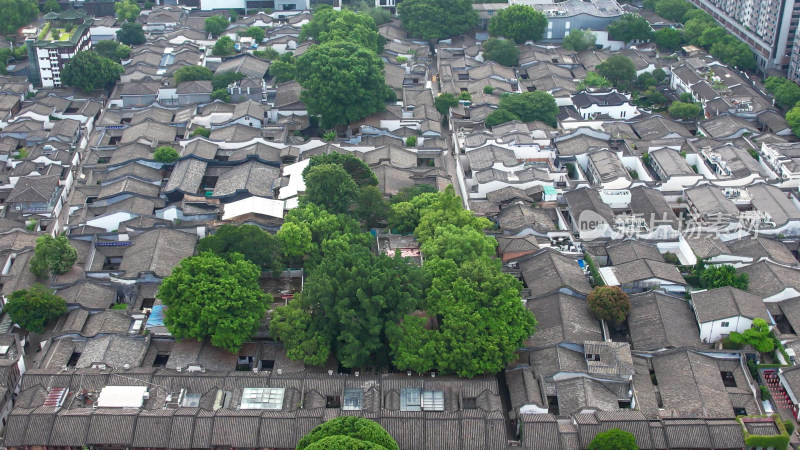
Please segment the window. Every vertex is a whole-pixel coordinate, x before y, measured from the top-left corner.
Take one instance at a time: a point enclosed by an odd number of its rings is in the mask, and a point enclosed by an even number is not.
[[[598,354],[586,354],[586,360],[589,361],[600,361],[600,355]]]
[[[275,362],[274,360],[268,360],[265,359],[261,360],[261,371],[270,371],[274,368]]]
[[[69,367],[75,367],[77,363],[81,356],[81,352],[73,351],[67,363],[68,368]]]
[[[165,367],[170,355],[168,354],[157,354],[153,363],[153,367]]]
[[[341,397],[337,396],[326,396],[326,408],[340,408],[341,406]]]
[[[720,373],[724,386],[729,387],[735,387],[737,386],[733,372],[729,371],[720,371]]]
[[[730,322],[726,321],[722,321],[724,322],[721,322],[721,326],[726,328],[730,326]]]
[[[361,410],[363,407],[363,393],[362,389],[358,388],[346,388],[344,391],[344,402],[342,408],[344,410]]]
[[[275,410],[281,410],[284,398],[285,388],[244,388],[239,409],[252,409]]]
[[[465,397],[463,400],[462,409],[477,409],[477,398],[473,397]]]
[[[99,157],[98,160],[98,164],[105,164],[109,162],[111,158],[106,156],[102,157]]]
[[[151,308],[154,306],[155,298],[144,298],[141,307],[143,308],[141,309],[147,308]]]

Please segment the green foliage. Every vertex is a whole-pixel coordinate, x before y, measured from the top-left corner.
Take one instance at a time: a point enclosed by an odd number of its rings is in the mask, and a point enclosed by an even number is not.
[[[654,33],[653,37],[654,41],[660,50],[672,52],[678,50],[682,44],[682,34],[679,30],[672,28],[662,28]],[[682,0],[676,0],[682,3],[686,3]]]
[[[310,38],[321,44],[334,41],[343,41],[358,45],[368,49],[377,54],[382,53],[385,40],[377,31],[377,27],[374,20],[368,15],[347,10],[337,11],[329,7],[316,9],[312,21],[302,26],[299,40],[305,40]]]
[[[167,146],[163,146],[157,148],[154,152],[154,157],[155,161],[169,164],[175,161],[179,158],[179,154],[173,147]]]
[[[263,28],[256,26],[251,26],[246,30],[245,34],[250,37],[254,39],[257,44],[263,41],[265,37],[265,32]]]
[[[230,37],[226,36],[221,36],[216,42],[212,49],[212,54],[216,56],[226,56],[231,55],[235,53],[235,43]]]
[[[685,13],[681,19],[681,23],[685,24],[692,20],[696,20],[703,23],[712,24],[714,23],[714,19],[710,15],[704,11],[700,9],[692,8]]]
[[[181,67],[173,73],[174,83],[176,86],[184,82],[189,81],[212,80],[214,76],[213,72],[206,67],[194,65],[189,65]]]
[[[53,29],[51,33],[51,36],[54,41],[60,41],[61,39],[61,33],[59,29]]]
[[[550,126],[555,127],[557,123],[558,108],[554,98],[548,93],[541,91],[535,91],[518,94],[504,94],[501,98],[499,104],[499,108],[509,111],[515,115],[523,122],[541,121]]]
[[[359,197],[357,202],[355,211],[356,215],[362,222],[366,229],[371,229],[386,221],[389,215],[389,204],[384,200],[382,192],[376,186],[366,185],[359,188]]]
[[[679,101],[674,101],[670,106],[668,110],[669,114],[674,117],[686,120],[690,120],[695,118],[699,116],[702,112],[702,106],[698,103],[686,103]]]
[[[397,5],[397,12],[403,26],[412,36],[431,41],[435,41],[463,34],[473,29],[478,23],[479,19],[478,14],[473,8],[470,0],[405,0]]]
[[[337,134],[335,130],[330,130],[326,132],[322,135],[322,140],[328,142],[332,142],[336,140],[337,136]]]
[[[238,17],[238,13],[233,9],[228,10],[229,14],[230,23],[233,23],[237,21]]]
[[[363,12],[371,17],[372,17],[374,21],[376,26],[380,26],[391,21],[392,19],[392,15],[390,11],[384,8],[376,7],[371,7]]]
[[[658,15],[672,22],[680,22],[688,11],[695,8],[690,3],[684,0],[658,0],[655,7],[655,10]]]
[[[267,300],[258,283],[261,271],[256,265],[244,259],[241,255],[230,254],[227,259],[209,252],[183,259],[163,281],[157,294],[166,307],[165,324],[176,339],[193,338],[201,340],[209,337],[212,345],[235,353],[249,339],[265,317]]]
[[[601,76],[607,79],[615,86],[620,89],[625,90],[629,89],[632,83],[636,78],[636,70],[631,58],[621,54],[617,54],[609,57],[603,62],[596,66],[597,73]]]
[[[37,237],[34,255],[30,262],[30,269],[33,274],[40,278],[45,277],[48,273],[57,274],[63,274],[69,271],[77,260],[77,250],[70,243],[66,236],[60,235],[54,238],[48,234]]]
[[[604,77],[593,71],[587,71],[585,79],[580,82],[578,86],[578,90],[584,90],[588,88],[611,87],[612,85],[611,81]]]
[[[762,417],[770,417],[774,420],[775,424],[779,431],[778,435],[751,435],[743,425],[742,428],[745,445],[749,448],[770,448],[776,450],[787,450],[791,435],[778,414],[770,416],[759,416]],[[744,418],[740,416],[736,419],[741,423]]]
[[[521,120],[519,116],[510,111],[506,109],[499,108],[494,111],[488,115],[484,122],[487,128],[491,128],[495,126],[500,125],[516,120]]]
[[[229,21],[225,17],[218,15],[213,16],[209,17],[205,20],[205,31],[209,33],[214,37],[217,37],[225,31],[229,25]]]
[[[640,450],[636,443],[636,437],[631,433],[615,428],[604,432],[598,433],[589,445],[588,450]]]
[[[680,261],[678,257],[675,253],[670,252],[666,252],[663,256],[666,263],[675,265],[679,265]]]
[[[513,42],[505,39],[501,39],[491,38],[483,44],[483,55],[485,59],[497,62],[502,65],[509,67],[518,65],[519,50]]]
[[[124,303],[120,303],[112,306],[110,309],[115,310],[127,310],[128,306],[128,305]]]
[[[589,307],[599,319],[613,322],[619,324],[623,322],[630,311],[631,305],[629,296],[617,286],[599,286],[594,288],[587,298]]]
[[[693,96],[691,92],[684,92],[680,94],[679,99],[681,102],[686,103],[694,103],[695,101]]]
[[[439,227],[434,230],[434,236],[423,244],[420,249],[427,258],[436,258],[453,260],[458,266],[467,261],[487,257],[491,258],[496,252],[497,242],[495,238],[486,236],[483,232],[467,226],[459,228],[452,224],[445,226]]]
[[[789,110],[786,115],[786,119],[787,123],[795,136],[800,136],[800,107],[796,106]]]
[[[398,450],[398,445],[390,435],[376,422],[363,418],[348,416],[341,416],[321,424],[312,430],[297,443],[296,450],[305,450],[313,444],[322,444],[318,441],[337,436],[343,436],[363,442],[371,443],[380,446],[380,449],[391,450]],[[319,450],[332,448],[328,445],[317,445]],[[355,448],[354,447],[341,447],[342,449]]]
[[[703,32],[707,28],[712,25],[698,20],[689,20],[684,26],[683,32],[683,36],[684,42],[689,43],[695,45],[699,45],[698,41]]]
[[[215,89],[210,96],[211,100],[219,100],[224,102],[229,103],[231,99],[231,96],[227,89],[223,88],[219,89]]]
[[[622,41],[626,43],[636,40],[646,41],[652,39],[652,30],[647,20],[637,14],[630,13],[626,13],[619,19],[608,25],[607,29],[610,39]]]
[[[653,78],[656,80],[657,84],[659,84],[667,79],[667,75],[665,71],[660,68],[656,68],[652,73]]]
[[[788,420],[783,421],[783,423],[787,433],[791,436],[794,432],[795,428],[794,422],[790,419],[786,419]]]
[[[653,87],[657,84],[655,79],[649,72],[644,72],[638,76],[636,80],[636,86],[637,88],[645,91],[652,87]]]
[[[401,202],[408,202],[417,196],[426,193],[436,193],[437,189],[433,186],[428,184],[420,184],[409,187],[403,188],[395,195],[391,199],[391,203],[393,204]]]
[[[277,59],[281,56],[278,52],[271,47],[268,47],[264,50],[257,50],[252,52],[252,55],[258,58],[260,58],[268,61],[272,61]]]
[[[343,367],[359,367],[368,366],[387,367],[390,362],[387,333],[400,318],[416,309],[423,292],[424,280],[421,269],[408,263],[400,257],[390,258],[384,255],[375,255],[367,246],[350,244],[346,239],[334,238],[322,244],[322,260],[309,275],[300,296],[293,299],[288,306],[277,308],[270,324],[275,337],[285,343],[289,358],[304,360],[307,364],[320,365],[327,361],[330,351],[334,352]]]
[[[416,147],[417,143],[417,137],[415,136],[408,136],[406,139],[405,143],[406,147]]]
[[[494,92],[494,88],[490,85],[486,85],[488,86],[484,86],[483,91],[484,94],[488,94],[490,95]]]
[[[591,275],[592,281],[592,286],[606,286],[595,263],[593,259],[589,253],[584,252],[584,261],[588,267]]]
[[[197,128],[190,134],[190,137],[201,136],[207,138],[210,136],[211,131],[202,126]]]
[[[212,79],[212,86],[214,90],[222,89],[226,89],[231,84],[239,81],[246,77],[244,74],[237,72],[224,72],[226,73],[214,74],[212,78],[201,78],[204,79]],[[176,73],[183,69],[185,68],[180,68]],[[194,66],[186,66],[189,67],[196,67]]]
[[[579,29],[572,29],[568,35],[564,37],[562,45],[566,49],[579,52],[595,47],[596,41],[596,36],[590,29],[584,30]]]
[[[496,12],[490,21],[489,26],[489,32],[491,36],[502,36],[512,40],[521,45],[527,41],[538,41],[542,39],[545,30],[547,26],[547,19],[543,14],[532,7],[527,5],[515,4]]]
[[[284,53],[277,59],[272,60],[272,63],[269,69],[269,73],[274,77],[277,83],[281,83],[295,79],[297,70],[296,67],[296,58],[292,57],[292,55],[288,53]]]
[[[322,44],[312,46],[296,60],[296,78],[303,88],[301,99],[311,115],[319,115],[321,124],[326,128],[343,125],[359,120],[385,108],[384,100],[387,96],[390,89],[385,83],[383,72],[383,61],[373,52],[356,44],[339,40],[335,40]]]
[[[209,251],[227,259],[233,254],[239,254],[249,261],[256,265],[264,271],[281,269],[280,252],[280,243],[279,238],[263,230],[259,226],[247,224],[238,226],[226,224],[217,229],[215,233],[200,240],[198,244],[198,253]]]
[[[763,401],[769,400],[771,398],[771,394],[769,390],[766,386],[761,385],[760,388],[760,399]]]
[[[743,290],[747,290],[749,283],[749,277],[747,273],[738,274],[733,266],[727,265],[714,266],[704,267],[702,271],[699,275],[699,279],[703,288],[712,289],[727,286],[731,286]]]
[[[144,44],[146,40],[143,29],[141,24],[127,22],[123,24],[116,34],[118,40],[122,43],[130,46]]]
[[[57,0],[47,0],[43,6],[43,12],[59,12],[61,11],[61,7]]]
[[[114,7],[116,16],[118,20],[123,21],[130,22],[134,22],[138,17],[140,13],[140,9],[138,5],[135,1],[131,0],[123,0],[114,2]]]
[[[16,61],[20,61],[28,59],[27,58],[27,46],[26,44],[22,44],[14,49],[13,52],[13,56]]]
[[[347,213],[358,197],[358,187],[354,180],[342,166],[337,164],[319,164],[309,168],[304,174],[306,188],[304,200],[323,206],[327,210],[333,213]]]
[[[62,315],[67,312],[66,302],[61,298],[53,294],[52,290],[37,282],[30,289],[14,291],[9,297],[4,309],[9,315],[12,321],[27,330],[37,333],[42,333],[46,324],[50,321]]]
[[[369,167],[361,160],[350,153],[343,153],[331,152],[331,153],[312,156],[308,166],[303,172],[304,178],[310,169],[315,166],[323,164],[338,164],[348,173],[359,187],[368,186],[378,186],[378,179]]]
[[[800,100],[800,86],[793,82],[783,77],[768,77],[764,84],[766,89],[773,97],[778,105],[783,108],[790,108],[797,104]]]
[[[32,0],[0,0],[0,9],[3,13],[3,19],[0,23],[0,34],[10,35],[16,34],[19,29],[34,20],[38,17],[39,10],[36,2]]]
[[[307,450],[384,450],[385,447],[369,442],[342,435],[336,435],[323,438],[304,448]]]
[[[729,338],[731,342],[741,345],[752,345],[758,351],[762,353],[769,353],[775,350],[775,343],[770,332],[769,326],[764,319],[757,318],[753,320],[752,327],[746,330],[742,333],[735,332],[731,332]]]
[[[450,108],[457,106],[459,102],[456,97],[449,93],[442,93],[434,99],[434,104],[438,112],[443,115],[447,115]]]

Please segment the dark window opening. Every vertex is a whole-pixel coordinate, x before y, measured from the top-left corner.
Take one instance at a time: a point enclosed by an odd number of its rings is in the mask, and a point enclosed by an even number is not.
[[[109,157],[99,157],[98,160],[98,164],[105,164],[109,162],[111,158]]]
[[[146,308],[151,308],[154,306],[155,298],[144,298],[141,306],[143,309]]]
[[[94,202],[97,198],[97,196],[88,196],[86,200],[86,204],[90,204]]]
[[[463,408],[461,409],[477,409],[477,399],[474,397],[465,397],[463,400]]]
[[[548,408],[548,413],[555,415],[559,415],[559,411],[558,398],[557,396],[547,396]]]
[[[253,366],[253,356],[239,356],[236,368],[236,371],[248,371],[252,370]]]
[[[123,118],[120,120],[120,124],[127,124],[131,123],[132,119],[133,118]]]
[[[213,176],[205,176],[202,178],[201,185],[203,186],[207,189],[211,189],[215,188],[218,178],[219,177]]]
[[[326,408],[340,408],[341,406],[341,397],[337,396],[326,396]]]
[[[534,86],[528,86],[527,89],[528,92],[532,92],[536,91],[536,87]]]
[[[69,367],[75,367],[77,363],[81,356],[81,352],[73,351],[67,363],[68,368]]]
[[[629,400],[618,400],[618,407],[622,409],[631,408],[631,401]]]
[[[351,374],[351,372],[352,372],[350,368],[343,367],[341,364],[339,364],[337,370],[338,373],[343,374]]]
[[[600,361],[600,355],[598,354],[586,354],[586,360],[589,361]]]
[[[275,362],[274,360],[263,360],[262,358],[261,363],[261,370],[264,371],[270,371],[274,368]]]
[[[153,367],[166,367],[166,364],[169,359],[170,354],[157,354],[153,363]]]
[[[736,382],[734,377],[733,372],[727,371],[721,371],[720,374],[722,378],[723,383],[725,387],[737,387]]]
[[[112,271],[119,270],[122,261],[122,257],[106,257],[103,265],[101,270],[110,270]]]
[[[109,140],[109,145],[116,145],[120,142],[121,138],[122,137],[112,136]]]
[[[465,73],[459,73],[458,75],[458,79],[461,81],[465,81],[469,80],[469,75]]]
[[[734,414],[736,416],[744,416],[748,414],[746,409],[744,408],[733,408]]]

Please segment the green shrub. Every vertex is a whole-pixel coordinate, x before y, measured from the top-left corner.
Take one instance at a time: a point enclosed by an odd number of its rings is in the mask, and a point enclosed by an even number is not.
[[[415,136],[410,136],[406,138],[406,142],[405,143],[407,147],[416,147],[417,143],[417,137]]]
[[[762,385],[761,387],[760,385],[760,397],[762,401],[768,400],[771,398],[771,394],[768,388],[767,387]]]
[[[116,304],[111,307],[110,309],[115,310],[126,310],[128,306],[127,304],[121,303],[120,304]]]

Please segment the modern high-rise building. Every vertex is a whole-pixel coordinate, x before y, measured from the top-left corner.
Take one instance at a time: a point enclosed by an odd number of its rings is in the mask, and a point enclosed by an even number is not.
[[[29,62],[30,80],[35,84],[46,88],[61,87],[61,72],[70,59],[80,51],[89,50],[91,46],[90,26],[92,22],[91,18],[86,16],[86,12],[71,9],[61,12],[50,12],[44,16],[46,23],[36,34],[26,38]]]
[[[800,0],[689,0],[696,6],[707,12],[728,31],[749,45],[755,51],[758,66],[764,71],[769,69],[788,70],[791,62],[797,27],[800,19]]]

